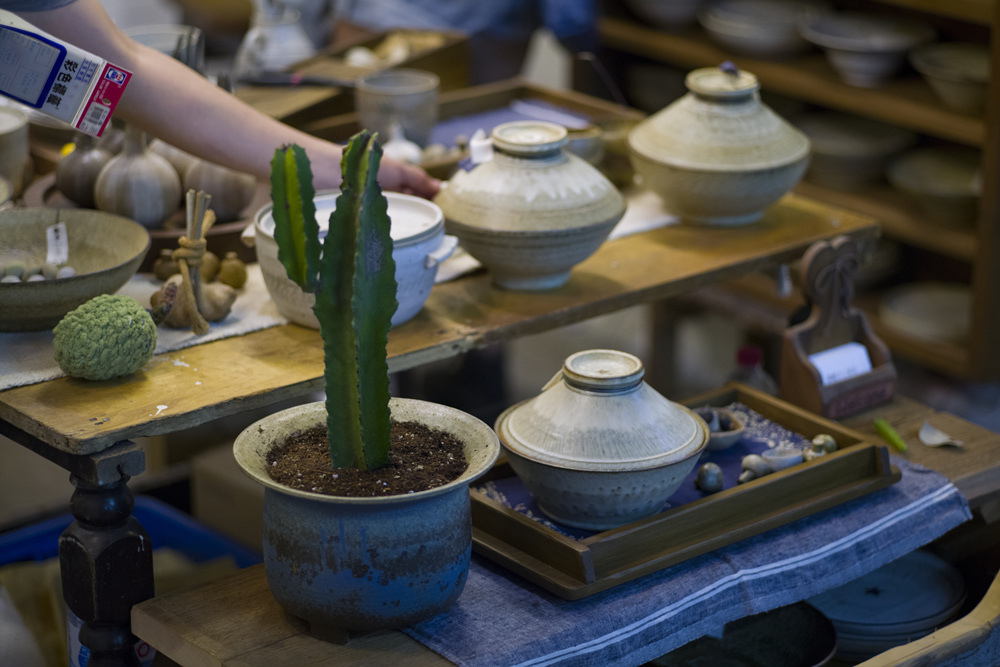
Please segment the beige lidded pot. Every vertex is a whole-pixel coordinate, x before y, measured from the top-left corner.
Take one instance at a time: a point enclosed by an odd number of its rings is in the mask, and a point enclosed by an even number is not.
[[[709,432],[706,423],[690,409],[669,400],[643,382],[644,366],[636,356],[616,350],[595,349],[577,352],[566,359],[560,372],[546,385],[538,396],[510,407],[498,417],[495,428],[511,467],[536,499],[541,510],[553,520],[566,525],[601,531],[622,525],[659,512],[694,467],[708,442]]]
[[[758,80],[752,73],[734,68],[717,67],[694,70],[685,77],[688,93],[637,125],[628,135],[628,146],[633,165],[644,185],[658,194],[668,210],[688,222],[710,225],[742,225],[761,219],[764,211],[798,183],[807,168],[810,155],[809,138],[760,101]]]
[[[567,130],[563,126],[543,121],[515,121],[496,126],[491,133],[492,157],[477,164],[468,171],[460,170],[444,185],[434,201],[444,212],[447,232],[457,237],[462,247],[491,271],[494,283],[503,288],[519,290],[545,290],[560,286],[568,281],[571,269],[597,251],[624,213],[626,206],[623,196],[605,176],[587,161],[564,150],[568,140]]]

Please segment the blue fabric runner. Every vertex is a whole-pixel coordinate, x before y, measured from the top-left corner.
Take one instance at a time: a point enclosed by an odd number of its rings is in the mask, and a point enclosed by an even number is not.
[[[474,556],[464,594],[448,612],[404,630],[407,634],[460,666],[549,665],[639,665],[708,633],[718,632],[726,622],[803,600],[859,577],[928,543],[972,517],[963,496],[943,475],[894,456],[891,462],[902,471],[902,479],[890,487],[581,600],[569,601],[547,592],[479,556]]]

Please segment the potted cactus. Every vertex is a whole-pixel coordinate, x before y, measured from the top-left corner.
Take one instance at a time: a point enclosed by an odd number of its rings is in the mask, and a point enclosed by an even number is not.
[[[268,416],[242,431],[233,448],[240,467],[265,487],[263,542],[265,567],[272,594],[290,612],[306,620],[315,636],[343,642],[347,630],[398,628],[437,614],[451,604],[463,589],[471,552],[471,521],[468,483],[489,469],[500,451],[496,435],[485,423],[457,409],[414,399],[390,398],[386,347],[391,318],[396,306],[394,268],[387,204],[376,179],[382,149],[375,136],[363,131],[351,139],[342,158],[343,183],[326,237],[322,240],[313,205],[312,177],[307,156],[299,146],[278,148],[272,163],[272,196],[279,255],[290,279],[316,295],[315,311],[324,343],[326,401],[299,406]],[[390,430],[403,426],[431,432],[460,441],[467,465],[458,478],[430,488],[374,496],[330,495],[274,480],[270,472],[282,447],[297,436],[324,430],[334,478],[363,468],[376,477],[390,466]]]

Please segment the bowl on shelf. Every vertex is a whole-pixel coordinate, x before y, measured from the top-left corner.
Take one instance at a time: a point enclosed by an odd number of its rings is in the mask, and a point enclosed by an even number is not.
[[[52,328],[69,312],[95,296],[117,292],[136,272],[150,246],[150,235],[143,226],[128,218],[93,210],[65,210],[41,208],[22,208],[5,211],[0,217],[0,266],[7,270],[13,265],[19,265],[28,273],[34,273],[52,260],[51,254],[61,245],[65,248],[65,260],[55,263],[60,267],[72,267],[74,276],[41,280],[0,283],[0,331],[34,331]]]
[[[896,157],[889,165],[887,175],[893,187],[907,196],[930,221],[952,227],[968,227],[974,225],[977,217],[982,189],[981,152],[975,148],[960,146],[922,147],[909,150]]]
[[[494,426],[511,466],[547,516],[564,525],[594,530],[610,529],[658,512],[691,472],[709,441],[708,426],[695,412],[660,395],[643,381],[643,363],[634,355],[614,350],[583,350],[567,357],[560,372],[535,397],[510,407],[499,416]]]
[[[911,51],[909,57],[911,65],[917,70],[944,105],[959,112],[982,115],[985,111],[987,92],[991,70],[989,49],[984,45],[962,42],[939,42],[925,45]]]
[[[758,79],[750,72],[726,66],[693,70],[686,76],[687,94],[636,125],[627,136],[630,156],[643,185],[653,191],[663,200],[666,210],[689,223],[710,226],[735,226],[753,223],[764,215],[764,211],[797,184],[806,170],[810,156],[809,139],[760,100]]]
[[[457,245],[457,238],[445,235],[443,214],[436,205],[424,198],[393,192],[385,192],[391,224],[391,235],[393,239],[393,258],[396,264],[397,298],[398,306],[391,320],[393,326],[406,322],[420,311],[427,299],[434,284],[438,265],[453,253]],[[268,204],[257,213],[252,231],[254,237],[245,236],[245,240],[254,246],[266,287],[280,313],[295,323],[315,329],[320,327],[314,311],[315,295],[305,292],[287,276],[285,269],[278,258],[278,247],[274,237],[273,204]],[[315,197],[316,217],[323,237],[331,215],[336,206],[337,191],[318,192]]]
[[[804,179],[822,186],[845,191],[856,191],[883,181],[890,159],[915,144],[917,137],[915,133],[889,124],[855,115],[831,111],[816,111],[803,114],[792,122],[809,137],[812,145],[812,157]]]
[[[854,12],[821,12],[806,17],[799,25],[800,33],[805,39],[823,49],[831,65],[844,82],[857,87],[872,88],[880,87],[896,73],[905,61],[909,50],[933,40],[937,34],[932,26],[918,19],[893,18]]]
[[[638,17],[647,21],[655,27],[670,29],[675,29],[695,24],[699,7],[703,4],[703,0],[626,0],[626,4]]]
[[[818,10],[822,5],[794,0],[717,0],[711,3],[703,5],[698,12],[698,22],[716,42],[738,54],[769,58],[786,57],[809,49],[812,45],[798,32],[798,23],[806,16]]]
[[[960,343],[968,338],[971,323],[972,293],[970,285],[958,283],[925,281],[905,284],[887,291],[879,303],[879,318],[883,325],[897,333],[927,341]]]

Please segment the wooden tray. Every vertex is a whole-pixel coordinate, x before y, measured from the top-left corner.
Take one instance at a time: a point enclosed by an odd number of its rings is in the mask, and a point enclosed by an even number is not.
[[[744,385],[733,384],[683,402],[690,407],[706,405],[722,406],[738,401],[773,422],[808,438],[822,432],[832,434],[842,447],[837,452],[633,523],[577,541],[487,497],[483,492],[472,489],[473,550],[560,597],[576,600],[615,586],[894,484],[902,475],[890,465],[887,448],[863,442],[863,435]],[[494,479],[514,474],[502,463],[489,476]]]
[[[541,86],[518,78],[506,80],[443,93],[439,97],[439,121],[502,108],[517,100],[534,100],[551,104],[586,117],[594,124],[604,127],[606,139],[613,145],[606,144],[606,161],[614,161],[616,170],[625,168],[617,165],[617,157],[627,164],[627,157],[624,153],[624,129],[646,117],[642,112],[578,92]],[[352,112],[333,116],[305,124],[303,130],[324,139],[341,143],[345,142],[360,129],[358,114]],[[457,166],[460,158],[453,157],[421,164],[430,174],[443,179],[448,178]]]

